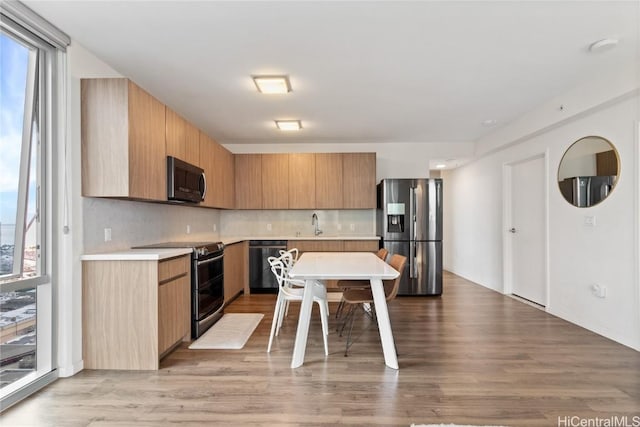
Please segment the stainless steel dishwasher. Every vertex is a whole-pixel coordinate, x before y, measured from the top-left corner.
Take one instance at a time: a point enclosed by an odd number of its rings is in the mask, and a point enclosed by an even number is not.
[[[250,292],[255,293],[277,293],[278,289],[278,284],[273,273],[272,274],[268,260],[269,256],[280,257],[280,250],[287,250],[287,240],[253,240],[249,242],[249,280]]]

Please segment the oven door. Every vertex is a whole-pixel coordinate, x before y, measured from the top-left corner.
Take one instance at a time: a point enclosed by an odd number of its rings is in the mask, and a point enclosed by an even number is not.
[[[213,316],[221,312],[224,304],[224,292],[223,287],[224,283],[223,254],[219,254],[194,260],[194,268],[192,296],[192,319],[193,323],[192,332],[192,336],[198,337],[221,316]]]

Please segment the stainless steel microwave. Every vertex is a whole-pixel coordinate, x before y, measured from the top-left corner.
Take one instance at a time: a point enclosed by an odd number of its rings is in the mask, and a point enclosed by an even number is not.
[[[206,178],[203,169],[197,167],[172,156],[167,156],[167,197],[169,201],[176,201],[183,202],[198,203],[204,200],[206,192]]]

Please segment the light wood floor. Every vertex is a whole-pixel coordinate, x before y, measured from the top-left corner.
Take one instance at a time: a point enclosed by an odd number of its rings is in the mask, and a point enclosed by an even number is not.
[[[542,311],[447,273],[442,298],[400,297],[389,306],[399,357],[399,372],[385,367],[375,326],[360,335],[346,358],[343,354],[345,340],[332,331],[329,342],[331,354],[324,358],[318,314],[314,311],[304,367],[293,370],[289,368],[298,308],[292,310],[270,355],[266,350],[275,295],[242,296],[229,306],[226,312],[263,312],[265,317],[243,350],[188,350],[185,343],[163,361],[158,372],[104,371],[83,371],[72,378],[60,379],[31,398],[2,413],[1,426],[150,426],[177,424],[181,426],[276,425],[360,425],[407,426],[413,423],[447,423],[522,426],[558,426],[558,417],[602,418],[640,415],[640,353],[547,314]],[[361,329],[368,322],[364,319],[355,326]]]

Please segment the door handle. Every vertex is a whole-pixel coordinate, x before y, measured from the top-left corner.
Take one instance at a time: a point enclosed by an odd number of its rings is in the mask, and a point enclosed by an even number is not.
[[[514,233],[514,234],[516,233],[516,229],[513,227],[507,231],[511,232],[509,233]]]
[[[410,243],[410,250],[409,259],[410,261],[409,278],[415,278],[417,277],[416,266],[416,251],[416,244],[417,243],[414,242]]]

